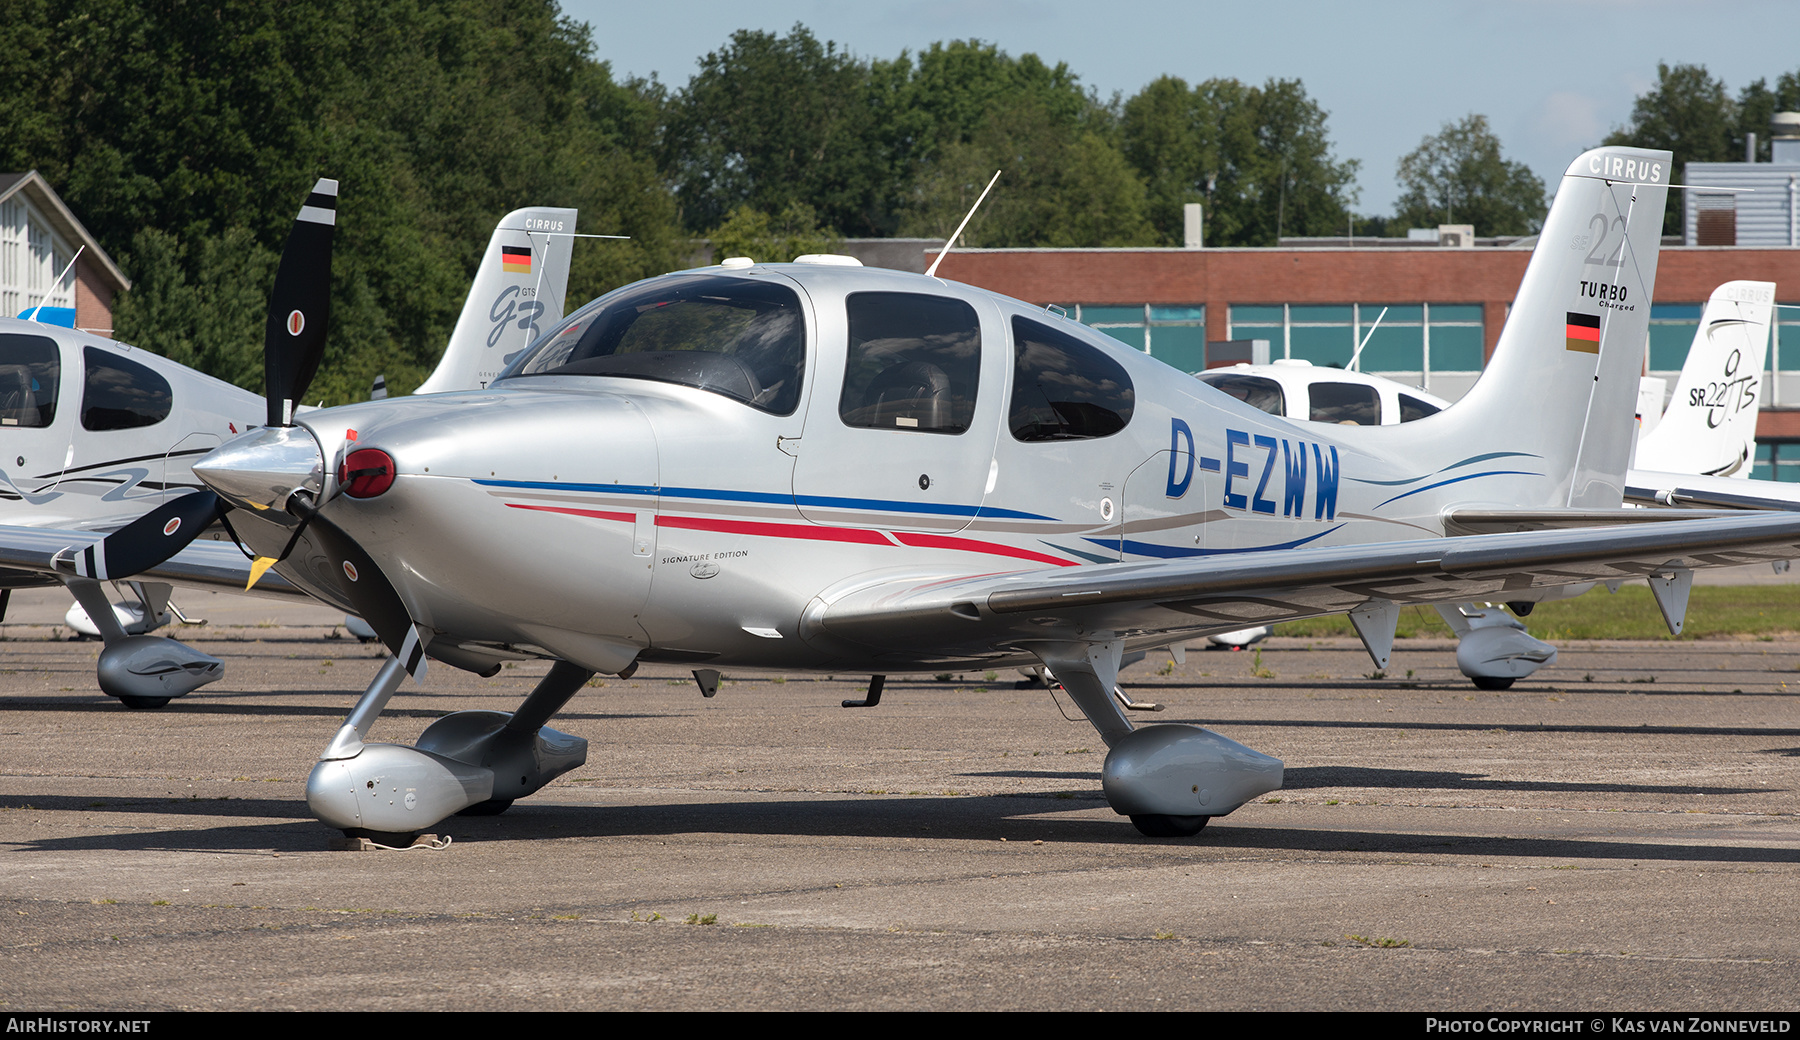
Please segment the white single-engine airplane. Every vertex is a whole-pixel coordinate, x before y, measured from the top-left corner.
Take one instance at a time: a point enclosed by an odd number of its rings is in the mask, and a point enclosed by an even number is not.
[[[1611,147],[1583,154],[1568,168],[1489,370],[1456,407],[1403,426],[1355,428],[1294,423],[1251,408],[1075,323],[985,290],[826,256],[764,266],[740,259],[629,285],[578,310],[512,362],[486,390],[372,402],[290,416],[308,355],[283,332],[323,302],[276,291],[270,346],[273,423],[226,445],[194,466],[208,490],[175,501],[91,545],[15,529],[0,530],[0,565],[72,575],[207,579],[188,532],[224,513],[258,561],[320,598],[362,615],[394,652],[312,770],[307,802],[321,821],[347,831],[405,835],[461,810],[497,810],[586,760],[586,741],[544,726],[593,673],[629,673],[639,661],[691,662],[704,689],[727,666],[894,671],[1036,665],[1050,668],[1110,746],[1102,779],[1108,803],[1149,835],[1187,835],[1281,783],[1283,763],[1197,726],[1132,726],[1114,694],[1122,654],[1263,621],[1348,612],[1372,646],[1390,642],[1401,603],[1494,599],[1547,585],[1646,577],[1667,611],[1681,612],[1694,567],[1786,558],[1800,552],[1800,517],[1787,514],[1668,520],[1669,510],[1620,510],[1670,153]],[[556,662],[515,713],[461,711],[432,723],[413,746],[364,743],[371,724],[407,672],[420,675],[427,658],[488,675],[518,657]],[[322,247],[303,221],[290,239],[289,258],[317,267]],[[1525,519],[1549,530],[1452,536]]]
[[[112,531],[171,499],[201,488],[190,469],[194,460],[266,421],[263,397],[127,344],[55,324],[0,318],[0,524],[100,532]],[[421,391],[478,388],[563,314],[576,210],[533,206],[508,213],[496,225],[443,358]],[[100,668],[101,688],[130,707],[152,708],[224,676],[221,661],[169,640],[128,640],[168,623],[171,587],[165,582],[130,582],[139,604],[109,605],[100,582],[73,581],[78,607],[70,611],[70,623],[80,629],[86,621],[105,639],[111,652]],[[42,572],[0,572],[0,616],[11,589],[57,583]],[[315,189],[314,210],[333,213],[336,184],[324,181]],[[298,589],[278,579],[261,591],[299,595]]]

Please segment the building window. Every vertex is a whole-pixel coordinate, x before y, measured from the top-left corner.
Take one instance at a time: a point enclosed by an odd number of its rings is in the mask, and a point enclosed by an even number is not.
[[[1659,304],[1653,303],[1651,307],[1648,369],[1652,371],[1677,372],[1682,368],[1698,327],[1702,312],[1702,304]]]
[[[1428,386],[1431,373],[1469,373],[1481,371],[1484,345],[1483,308],[1478,304],[1424,304],[1276,305],[1232,305],[1229,314],[1229,339],[1268,339],[1272,357],[1302,359],[1317,365],[1348,367],[1359,345],[1367,340],[1355,363],[1358,370],[1412,380]]]
[[[1077,304],[1063,307],[1064,311],[1079,321],[1185,372],[1196,372],[1204,368],[1205,328],[1205,307],[1201,305],[1137,305],[1121,306]]]
[[[1751,475],[1752,479],[1791,482],[1800,482],[1800,442],[1786,441],[1758,442]]]

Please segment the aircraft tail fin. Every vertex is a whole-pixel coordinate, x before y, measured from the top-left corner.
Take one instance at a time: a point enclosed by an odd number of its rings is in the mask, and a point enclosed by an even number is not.
[[[577,213],[575,209],[532,207],[511,211],[498,222],[478,268],[471,289],[440,364],[416,392],[429,393],[484,388],[515,354],[563,317]]]
[[[1583,153],[1565,171],[1491,361],[1469,394],[1442,415],[1446,446],[1477,453],[1490,445],[1515,449],[1504,454],[1535,458],[1552,480],[1537,507],[1610,508],[1620,506],[1635,433],[1634,405],[1645,348],[1666,194],[1672,171],[1670,152],[1609,146]]]
[[[1720,476],[1748,476],[1753,456],[1760,394],[1776,285],[1769,282],[1731,281],[1717,287],[1705,307],[1667,409],[1659,424],[1639,438],[1634,466],[1641,469]]]

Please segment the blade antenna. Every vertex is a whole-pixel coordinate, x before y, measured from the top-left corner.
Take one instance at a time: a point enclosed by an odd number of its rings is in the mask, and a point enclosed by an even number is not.
[[[988,184],[950,238],[926,272],[927,277],[935,277],[935,272],[942,261],[951,251],[957,239],[987,196],[1003,171],[997,170]]]
[[[85,249],[85,244],[78,248],[65,267],[52,281],[43,294],[39,304],[32,311],[32,316],[30,320],[41,322],[41,311],[48,303],[50,295],[55,292],[61,283],[68,275],[78,258]]]
[[[1357,367],[1359,357],[1377,329],[1389,308],[1384,306],[1377,318],[1354,351],[1352,357],[1347,366],[1347,370],[1354,371],[1360,371]]]

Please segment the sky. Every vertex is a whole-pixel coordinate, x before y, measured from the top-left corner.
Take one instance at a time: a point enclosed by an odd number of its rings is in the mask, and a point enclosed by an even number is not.
[[[1062,62],[1104,97],[1133,94],[1162,74],[1194,82],[1220,76],[1258,84],[1271,78],[1298,79],[1325,110],[1337,158],[1360,160],[1358,213],[1391,214],[1398,193],[1395,164],[1429,135],[1473,112],[1487,116],[1509,160],[1526,162],[1551,188],[1571,158],[1628,120],[1634,98],[1656,82],[1658,62],[1702,64],[1735,95],[1748,82],[1800,69],[1800,3],[1787,0],[1527,0],[1366,2],[1157,0],[886,0],[878,4],[808,0],[668,0],[653,4],[600,0],[562,0],[563,12],[591,26],[597,59],[610,62],[616,77],[654,75],[672,88],[684,86],[705,54],[720,49],[739,28],[785,34],[797,23],[863,57],[890,58],[943,40],[977,38],[1012,54],[1035,53],[1052,64]]]

